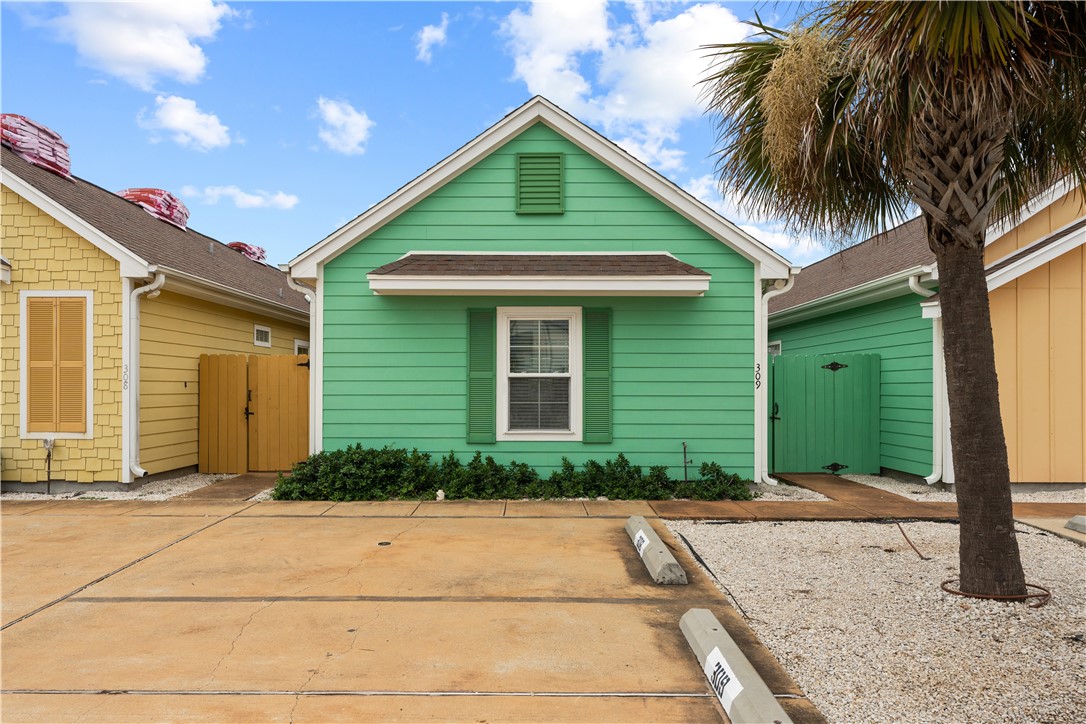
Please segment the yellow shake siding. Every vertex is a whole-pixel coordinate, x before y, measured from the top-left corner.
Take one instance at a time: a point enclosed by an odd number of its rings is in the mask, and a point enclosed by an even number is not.
[[[1012,482],[1080,482],[1086,479],[1086,341],[1086,252],[1081,246],[993,291],[990,295],[1001,408],[1007,442]],[[990,245],[986,255],[989,263],[1046,236],[1086,214],[1086,209],[1077,191],[1063,197]]]
[[[118,262],[5,186],[2,190],[2,254],[12,262],[11,284],[1,285],[3,335],[0,341],[0,365],[2,369],[0,419],[2,426],[2,479],[6,482],[42,482],[46,480],[45,452],[39,440],[20,440],[19,433],[20,363],[19,294],[22,290],[93,290],[93,399],[92,438],[84,440],[59,439],[55,442],[52,465],[52,480],[86,483],[99,481],[114,482],[120,480],[122,427],[122,368],[121,325],[122,285]]]
[[[167,291],[169,284],[168,275],[166,285],[159,297],[141,302],[140,465],[151,474],[198,464],[198,359],[200,354],[294,354],[294,339],[308,339],[308,328]],[[254,324],[271,328],[271,348],[254,345]]]

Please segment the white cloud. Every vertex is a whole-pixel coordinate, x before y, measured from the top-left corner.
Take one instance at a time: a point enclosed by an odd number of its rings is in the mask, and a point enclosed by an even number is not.
[[[809,235],[797,235],[787,232],[779,222],[754,214],[721,195],[716,179],[710,173],[689,180],[682,188],[735,224],[741,229],[768,246],[795,264],[806,265],[830,255],[835,250],[824,245]]]
[[[357,110],[345,101],[338,101],[320,97],[317,101],[322,124],[318,131],[318,136],[331,150],[348,155],[359,155],[365,153],[365,145],[375,124],[364,111]]]
[[[85,63],[144,90],[153,90],[157,78],[168,78],[192,84],[203,76],[208,61],[201,46],[194,41],[210,41],[220,29],[222,20],[236,13],[227,4],[210,0],[187,0],[183,2],[157,2],[67,3],[67,14],[48,21],[63,41],[71,43]]]
[[[448,13],[442,13],[440,25],[425,25],[416,35],[416,44],[417,52],[416,59],[429,64],[432,59],[432,50],[434,46],[441,47],[446,44],[449,19]]]
[[[217,204],[221,198],[231,199],[236,207],[240,209],[260,208],[289,209],[293,208],[299,201],[298,196],[278,191],[273,193],[261,190],[247,192],[234,185],[226,186],[208,186],[201,190],[192,186],[184,186],[180,192],[184,196],[199,200],[207,204]]]
[[[155,98],[156,107],[149,118],[145,110],[141,110],[136,120],[143,129],[167,131],[178,144],[202,151],[228,146],[231,142],[229,128],[221,122],[215,114],[201,111],[193,100],[175,96],[164,96],[160,95]]]
[[[681,124],[702,114],[698,84],[708,64],[700,45],[740,41],[749,31],[730,10],[714,4],[683,6],[683,12],[668,18],[660,14],[675,11],[671,3],[631,3],[634,23],[622,25],[609,16],[605,0],[564,0],[560,2],[534,2],[527,12],[517,9],[508,16],[502,27],[514,59],[514,75],[528,86],[530,93],[543,95],[584,120],[598,124],[623,147],[664,172],[682,168],[683,152],[675,148]]]

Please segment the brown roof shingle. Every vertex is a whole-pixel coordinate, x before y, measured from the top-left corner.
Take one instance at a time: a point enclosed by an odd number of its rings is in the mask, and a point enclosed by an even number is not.
[[[789,291],[769,300],[769,313],[774,314],[857,286],[904,270],[935,263],[935,256],[928,245],[925,225],[922,217],[918,217],[804,268]]]
[[[370,274],[387,275],[458,276],[694,276],[709,276],[706,272],[666,254],[465,254],[414,253],[373,270]]]
[[[190,229],[182,230],[152,216],[139,206],[78,177],[68,180],[30,164],[6,147],[0,150],[3,167],[150,264],[168,267],[293,310],[308,313],[309,307],[304,296],[287,286],[287,276],[277,268],[251,260],[217,240]]]

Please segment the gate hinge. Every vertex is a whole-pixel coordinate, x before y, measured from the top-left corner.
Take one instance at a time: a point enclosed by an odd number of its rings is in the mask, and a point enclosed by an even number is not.
[[[834,462],[829,465],[823,466],[823,469],[829,470],[832,473],[836,475],[839,471],[850,467],[836,462]]]
[[[827,369],[831,371],[831,372],[835,372],[841,369],[847,368],[849,366],[846,364],[842,364],[834,361],[829,364],[821,366],[823,369]]]
[[[301,363],[297,363],[296,366],[308,368],[310,368],[310,362],[311,361],[307,360],[306,361]]]

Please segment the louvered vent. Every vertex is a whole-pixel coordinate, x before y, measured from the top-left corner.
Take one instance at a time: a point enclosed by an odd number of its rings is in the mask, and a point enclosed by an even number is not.
[[[517,213],[523,214],[544,213],[563,213],[563,154],[518,154],[516,166],[517,183],[516,187]]]

